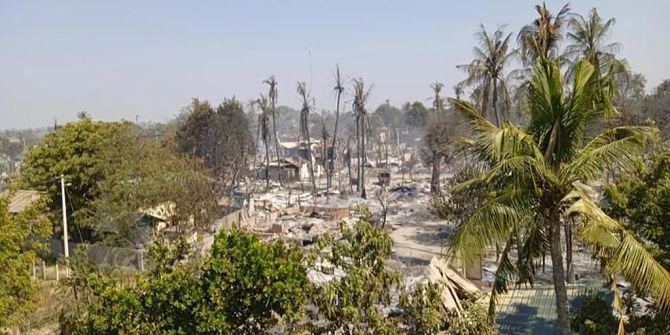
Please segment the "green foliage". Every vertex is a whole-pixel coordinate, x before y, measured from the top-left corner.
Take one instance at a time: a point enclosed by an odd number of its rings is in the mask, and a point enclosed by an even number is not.
[[[105,178],[98,183],[99,196],[92,202],[84,221],[88,225],[113,234],[107,237],[105,242],[124,245],[131,243],[143,242],[138,240],[144,227],[137,227],[142,215],[142,211],[161,207],[168,227],[172,227],[181,232],[206,229],[213,220],[216,210],[216,198],[213,184],[199,162],[195,162],[175,155],[157,142],[143,140],[137,134],[125,133],[127,139],[106,143],[96,157],[107,163],[104,172]]]
[[[142,138],[127,122],[108,122],[94,121],[89,118],[83,118],[75,123],[69,123],[48,135],[38,144],[30,149],[26,155],[21,176],[21,187],[44,191],[47,196],[47,205],[53,222],[60,220],[61,206],[60,176],[64,175],[67,183],[66,192],[71,237],[79,239],[80,228],[85,227],[112,233],[118,244],[127,244],[137,228],[136,224],[140,217],[139,209],[148,209],[163,205],[171,209],[167,214],[169,226],[177,226],[182,230],[209,224],[216,205],[212,185],[199,165],[176,156],[157,142]]]
[[[617,333],[620,325],[620,319],[612,313],[612,307],[603,294],[600,294],[592,296],[586,297],[583,303],[572,318],[571,325],[573,330],[582,335],[611,334]],[[623,299],[626,310],[626,321],[624,325],[625,334],[644,335],[660,335],[670,333],[670,319],[652,306],[646,307],[638,302],[641,302],[634,292],[629,291],[624,294]]]
[[[404,311],[404,323],[408,326],[410,334],[423,335],[427,335],[434,334],[441,330],[446,329],[448,322],[449,313],[444,307],[442,300],[442,290],[440,286],[428,283],[424,284],[419,283],[409,294],[405,294],[401,299],[401,305]]]
[[[49,225],[40,215],[43,208],[42,204],[37,204],[15,216],[9,213],[7,199],[3,197],[0,200],[0,268],[3,272],[0,276],[0,328],[19,325],[23,314],[33,309],[35,301],[36,283],[32,280],[30,271],[32,262],[36,260],[36,253],[40,253],[46,250],[46,241],[48,237]]]
[[[418,101],[410,103],[410,102],[405,103],[402,108],[404,113],[404,122],[407,127],[414,128],[422,128],[426,125],[429,115],[429,111],[424,104]]]
[[[614,217],[623,221],[629,229],[633,230],[640,236],[656,245],[658,252],[656,256],[666,268],[670,270],[670,230],[667,225],[670,220],[670,151],[666,148],[654,154],[652,161],[647,164],[640,163],[638,168],[622,176],[616,183],[608,185],[605,189],[604,195],[607,212]]]
[[[97,184],[105,178],[109,162],[100,161],[99,155],[105,144],[112,141],[118,144],[118,148],[128,147],[129,143],[125,141],[131,125],[126,122],[110,122],[92,121],[89,117],[74,123],[69,123],[55,131],[46,135],[42,141],[28,150],[24,157],[21,178],[21,187],[43,191],[47,196],[47,206],[54,216],[54,221],[61,209],[61,195],[59,179],[61,175],[66,176],[67,182],[71,184],[67,188],[68,202],[71,206],[69,216],[81,219],[82,214],[89,210],[92,202],[99,194]]]
[[[75,334],[261,334],[283,321],[289,323],[294,322],[300,317],[308,293],[306,272],[302,252],[295,247],[280,241],[269,244],[261,241],[253,234],[234,229],[223,232],[216,237],[210,256],[202,267],[193,267],[189,260],[189,247],[182,239],[171,245],[158,242],[150,251],[157,265],[147,276],[140,276],[128,282],[121,282],[112,278],[94,274],[90,276],[90,286],[95,298],[86,315],[77,323]]]
[[[446,184],[450,187],[446,192],[432,196],[430,203],[430,209],[431,213],[439,218],[452,221],[459,225],[466,219],[472,215],[475,211],[484,201],[487,195],[487,189],[485,184],[481,183],[462,184],[468,181],[478,178],[482,172],[475,167],[467,165],[456,171],[453,176],[447,179]]]
[[[400,128],[403,124],[403,111],[396,107],[390,104],[388,100],[385,102],[378,106],[373,114],[381,119],[384,125],[392,129],[396,129]]]
[[[585,184],[600,178],[606,169],[630,169],[644,152],[646,142],[655,136],[656,129],[643,127],[620,127],[606,130],[586,142],[586,127],[592,121],[611,116],[615,113],[610,100],[612,87],[601,86],[612,73],[595,74],[595,67],[587,61],[581,61],[574,68],[572,83],[564,82],[558,60],[542,59],[536,63],[528,89],[529,124],[526,130],[507,122],[498,127],[489,121],[471,103],[452,99],[453,106],[468,119],[473,133],[471,137],[464,140],[466,147],[486,167],[481,175],[463,184],[459,188],[482,182],[492,192],[478,208],[459,226],[452,239],[451,250],[468,262],[474,262],[488,246],[505,245],[507,250],[515,244],[520,251],[517,263],[513,267],[509,261],[498,267],[495,293],[506,290],[506,281],[533,282],[533,261],[548,249],[552,259],[559,334],[569,333],[569,310],[560,236],[563,222],[574,223],[577,238],[599,250],[605,264],[604,273],[608,275],[620,274],[636,288],[652,296],[664,311],[670,306],[670,274],[655,261],[643,244],[622,226],[604,213],[591,198],[593,193]],[[495,294],[491,298],[491,307],[495,306]]]
[[[444,335],[493,335],[498,334],[495,324],[491,323],[488,318],[486,306],[476,302],[472,302],[464,301],[464,314],[460,317],[452,314],[450,318],[450,325]]]
[[[607,302],[602,294],[586,297],[581,307],[572,317],[571,324],[572,329],[578,332],[578,334],[585,335],[614,334],[617,332],[619,321],[613,314],[611,304]]]
[[[177,144],[182,152],[190,155],[194,155],[202,160],[205,166],[213,171],[222,181],[231,182],[234,187],[239,180],[247,171],[249,161],[255,153],[255,147],[248,120],[241,103],[234,98],[226,100],[215,109],[210,106],[209,102],[194,99],[190,107],[190,111],[186,118],[177,131]]]
[[[308,284],[305,265],[301,251],[293,244],[288,245],[281,241],[269,244],[263,242],[255,235],[234,229],[222,233],[217,237],[212,248],[211,256],[206,262],[202,270],[202,288],[204,295],[201,327],[202,331],[218,333],[253,334],[261,333],[278,324],[281,318],[289,324],[296,321],[301,315],[308,291]]]
[[[326,273],[333,273],[337,269],[345,272],[343,277],[336,276],[333,280],[316,287],[313,299],[318,311],[318,316],[326,321],[322,327],[314,325],[313,333],[320,333],[341,331],[345,334],[398,334],[397,319],[385,318],[379,306],[391,306],[392,290],[400,288],[402,277],[400,273],[389,269],[387,263],[392,250],[393,242],[386,228],[370,225],[370,211],[366,208],[359,208],[357,212],[358,219],[352,228],[342,225],[340,231],[342,238],[338,239],[328,235],[319,241],[321,260],[317,270]]]

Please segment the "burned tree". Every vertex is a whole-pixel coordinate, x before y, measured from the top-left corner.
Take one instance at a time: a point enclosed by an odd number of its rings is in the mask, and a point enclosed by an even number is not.
[[[327,169],[328,173],[327,180],[327,193],[332,183],[332,176],[334,168],[334,162],[336,150],[336,144],[337,132],[339,120],[339,116],[341,97],[345,87],[342,86],[339,65],[336,65],[336,85],[334,88],[337,97],[336,100],[336,110],[335,123],[333,132],[332,145],[333,154],[330,158],[330,164]]]
[[[433,104],[433,113],[430,117],[425,129],[424,142],[424,147],[422,151],[422,156],[425,163],[432,166],[431,181],[430,190],[432,195],[440,193],[440,166],[446,155],[446,147],[448,143],[450,130],[448,124],[446,115],[444,98],[441,97],[441,91],[445,85],[435,81],[431,86],[434,93]]]
[[[262,140],[264,144],[265,148],[265,159],[266,163],[265,172],[266,186],[266,190],[269,189],[270,184],[269,183],[269,144],[268,142],[270,138],[269,123],[269,118],[270,110],[268,98],[264,95],[261,94],[260,98],[255,102],[259,106],[261,110],[261,114],[259,116],[259,122],[258,120]]]
[[[305,82],[299,82],[297,88],[297,92],[301,97],[303,101],[302,108],[300,114],[300,137],[307,140],[308,152],[308,156],[311,184],[312,182],[312,191],[315,204],[316,202],[316,186],[314,172],[314,168],[312,158],[311,139],[309,133],[309,115],[311,103],[311,98],[307,90]]]
[[[276,106],[278,95],[277,86],[277,82],[274,76],[272,76],[267,79],[263,82],[269,86],[268,96],[269,100],[269,109],[272,119],[273,133],[274,139],[277,158],[278,162],[281,158],[280,152],[279,141],[277,136],[276,115]],[[283,187],[282,174],[283,173],[279,173],[279,177],[278,178],[279,182]]]
[[[359,78],[354,80],[354,92],[353,111],[356,117],[357,132],[358,170],[358,174],[359,176],[357,184],[361,193],[361,197],[365,199],[366,197],[365,182],[365,166],[366,162],[365,141],[366,133],[365,131],[367,123],[367,111],[365,105],[369,95],[370,89],[366,89],[363,80]]]

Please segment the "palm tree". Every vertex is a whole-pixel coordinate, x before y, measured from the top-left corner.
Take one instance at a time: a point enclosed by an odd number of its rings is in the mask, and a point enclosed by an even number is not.
[[[265,172],[266,186],[266,190],[269,190],[269,145],[270,136],[269,123],[269,116],[272,112],[271,111],[270,103],[266,95],[261,94],[260,98],[255,103],[260,107],[261,111],[258,122],[262,140],[264,144],[265,148],[265,155],[266,167]]]
[[[367,123],[367,111],[365,105],[369,95],[370,89],[366,89],[362,79],[356,79],[353,81],[354,91],[353,111],[356,116],[357,128],[357,140],[359,140],[360,146],[358,150],[359,177],[358,184],[360,188],[362,198],[366,200],[365,177],[365,166],[366,160],[365,143],[366,133],[365,131]],[[359,129],[360,131],[360,137],[359,134]]]
[[[334,167],[334,161],[336,150],[336,142],[339,119],[340,103],[342,94],[344,90],[342,84],[340,72],[339,65],[336,65],[336,84],[334,88],[336,95],[336,116],[333,134],[332,142],[332,146],[333,154],[330,159],[330,166],[328,166],[327,192],[331,186],[332,180],[332,175]]]
[[[568,23],[570,31],[567,36],[569,43],[565,51],[565,57],[569,60],[576,62],[581,59],[585,59],[596,67],[596,71],[600,70],[599,66],[614,59],[614,54],[618,52],[620,46],[617,42],[607,44],[606,40],[612,27],[616,22],[614,18],[606,20],[600,17],[595,7],[594,8],[590,11],[590,15],[586,18],[578,14],[574,14]]]
[[[313,196],[314,205],[316,205],[316,188],[314,172],[314,168],[312,158],[311,139],[309,133],[309,114],[311,106],[313,102],[306,87],[306,82],[299,82],[297,87],[297,91],[303,101],[302,107],[300,115],[300,134],[303,139],[306,138],[308,146],[308,157]]]
[[[447,134],[440,132],[442,134],[438,134],[428,131],[428,129],[432,129],[427,125],[427,138],[431,140],[428,144],[430,147],[432,167],[431,182],[430,190],[432,194],[439,193],[440,187],[440,165],[443,155],[443,150],[441,147],[442,143],[439,143],[444,136],[445,138]],[[441,92],[444,87],[442,83],[436,82],[430,85],[434,93],[433,102],[433,108],[436,115],[436,123],[440,125],[447,120],[443,118],[445,101],[441,96]],[[444,130],[444,128],[432,128],[436,129]]]
[[[275,144],[276,153],[278,162],[281,159],[279,143],[277,135],[276,120],[276,106],[278,95],[277,86],[277,82],[274,76],[271,76],[263,82],[269,86],[268,96],[270,101],[270,113],[272,118],[273,132]],[[278,180],[279,178],[280,185],[284,186],[283,185],[282,177],[280,171]]]
[[[570,11],[568,4],[564,5],[555,16],[548,10],[544,1],[541,6],[536,4],[535,9],[539,16],[532,23],[522,27],[517,37],[518,42],[521,47],[521,57],[525,65],[531,65],[535,64],[536,60],[541,57],[546,58],[553,57],[557,57],[558,47],[558,43],[562,37],[561,29]]]
[[[506,34],[499,28],[492,35],[488,33],[483,25],[481,25],[481,31],[476,34],[481,46],[473,49],[475,58],[470,64],[456,66],[467,73],[467,77],[461,84],[465,86],[474,86],[480,108],[483,115],[487,115],[488,108],[492,106],[493,112],[492,118],[497,126],[499,126],[503,119],[498,110],[498,99],[502,97],[504,106],[509,105],[509,97],[507,81],[504,71],[516,53],[514,50],[510,50],[509,43],[511,38],[511,34]]]
[[[626,65],[624,61],[616,60],[615,55],[619,49],[619,43],[609,43],[607,39],[612,27],[615,23],[614,17],[604,21],[599,15],[594,7],[587,18],[575,13],[568,23],[569,31],[567,37],[569,43],[563,55],[563,61],[568,67],[568,76],[573,76],[575,64],[584,59],[594,66],[594,74],[590,79],[596,85],[600,87],[602,93],[609,92],[610,96],[599,95],[597,99],[601,102],[613,102],[616,84],[614,79],[616,75],[626,70]],[[589,132],[594,132],[603,125],[595,124],[590,127]]]
[[[475,183],[488,187],[491,191],[484,203],[463,223],[459,226],[452,239],[451,251],[462,257],[466,263],[473,263],[486,247],[498,244],[505,245],[496,275],[489,313],[493,316],[497,294],[506,291],[510,278],[517,278],[516,284],[532,282],[534,274],[534,262],[546,248],[550,248],[557,312],[559,334],[569,334],[570,320],[561,248],[560,229],[562,224],[574,225],[577,237],[595,250],[603,265],[604,274],[611,280],[618,273],[642,292],[649,294],[664,311],[670,309],[670,274],[648,253],[643,244],[617,222],[608,217],[592,200],[592,193],[586,184],[599,178],[605,169],[612,167],[629,168],[644,150],[645,142],[658,131],[644,127],[620,127],[607,130],[584,144],[586,124],[600,117],[610,117],[614,111],[597,99],[599,87],[589,80],[596,70],[589,62],[583,61],[576,65],[573,83],[564,84],[558,60],[546,60],[536,63],[528,92],[530,121],[526,130],[507,122],[498,127],[486,120],[471,103],[452,99],[453,106],[469,120],[474,135],[466,141],[466,147],[488,166],[481,176],[458,186],[462,188]],[[516,243],[520,251],[516,264],[510,261],[509,252]]]

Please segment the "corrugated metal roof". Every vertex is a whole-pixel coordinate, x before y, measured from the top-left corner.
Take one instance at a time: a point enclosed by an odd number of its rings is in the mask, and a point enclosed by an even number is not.
[[[521,334],[557,334],[556,319],[556,308],[555,295],[553,286],[543,285],[532,288],[525,288],[513,289],[505,294],[499,296],[496,312],[496,321],[500,334],[504,335]],[[567,290],[571,311],[580,307],[584,298],[601,292],[605,293],[609,292],[604,287],[581,285],[568,285]]]

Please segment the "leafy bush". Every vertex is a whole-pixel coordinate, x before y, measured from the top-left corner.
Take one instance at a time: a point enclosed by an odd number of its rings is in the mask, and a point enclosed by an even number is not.
[[[184,261],[188,250],[182,241],[173,245],[158,244],[150,251],[158,265],[148,276],[140,276],[125,283],[112,278],[94,274],[90,281],[95,301],[89,308],[87,315],[77,323],[74,334],[259,334],[275,326],[282,320],[290,322],[300,318],[308,290],[305,264],[300,250],[281,241],[270,243],[261,242],[256,235],[235,229],[223,232],[216,237],[210,257],[202,267],[194,268]]]
[[[618,328],[618,320],[614,315],[612,311],[612,306],[605,299],[603,294],[599,294],[586,297],[581,307],[573,316],[571,322],[572,329],[582,335],[611,334],[615,334]]]
[[[464,301],[464,312],[461,317],[451,314],[449,320],[449,327],[444,335],[493,335],[498,334],[495,324],[491,323],[488,318],[487,308],[485,305],[475,302]]]

